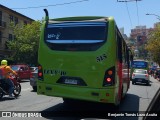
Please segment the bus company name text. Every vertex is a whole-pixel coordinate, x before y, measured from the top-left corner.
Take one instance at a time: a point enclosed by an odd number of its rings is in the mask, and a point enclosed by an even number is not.
[[[58,75],[65,76],[66,74],[66,72],[62,70],[58,70],[48,69],[44,69],[43,73],[46,74],[54,75]]]
[[[38,117],[42,117],[41,113],[35,112],[12,112],[6,111],[8,112],[1,112],[1,117],[7,117],[5,118],[12,117],[21,117],[19,118],[28,117],[35,117],[33,118]]]

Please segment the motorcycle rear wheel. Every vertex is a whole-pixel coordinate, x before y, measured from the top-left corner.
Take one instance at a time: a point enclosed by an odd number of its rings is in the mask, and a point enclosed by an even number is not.
[[[0,100],[2,98],[4,94],[2,89],[0,87]]]
[[[17,84],[14,89],[13,93],[15,97],[19,96],[19,95],[21,92],[21,87],[20,83],[17,83]]]

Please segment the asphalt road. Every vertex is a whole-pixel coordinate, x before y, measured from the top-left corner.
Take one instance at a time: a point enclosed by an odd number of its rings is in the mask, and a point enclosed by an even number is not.
[[[111,108],[115,114],[116,112],[112,106],[102,104],[88,103],[79,103],[73,106],[69,106],[65,104],[64,104],[62,99],[57,97],[53,97],[41,95],[37,95],[37,93],[32,90],[32,88],[29,83],[29,79],[21,83],[22,87],[22,91],[20,96],[16,99],[12,100],[8,99],[8,96],[6,96],[2,99],[0,101],[0,111],[5,111],[10,112],[16,112],[20,114],[14,114],[14,118],[4,117],[1,119],[15,119],[15,120],[24,118],[25,116],[25,119],[49,119],[60,120],[62,119],[67,120],[65,119],[71,120],[84,119],[88,118],[101,119],[128,120],[128,119],[133,120],[140,120],[143,118],[138,116],[132,117],[124,117],[118,118],[114,116],[112,117],[108,117],[109,113],[110,113]],[[156,92],[160,87],[160,82],[152,78],[151,79],[150,86],[142,85],[141,84],[135,85],[130,84],[130,88],[125,98],[119,108],[119,112],[122,113],[139,111],[144,112],[147,108]],[[26,118],[26,116],[30,116],[30,118]],[[31,112],[31,114],[27,113],[27,112]],[[33,111],[36,114],[32,114]],[[20,115],[17,118],[16,115]],[[36,116],[37,114],[37,117],[33,117],[34,115]]]

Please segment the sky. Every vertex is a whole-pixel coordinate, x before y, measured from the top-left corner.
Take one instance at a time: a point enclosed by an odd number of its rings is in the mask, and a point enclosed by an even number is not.
[[[131,0],[132,1],[133,2],[116,2],[119,1],[125,1],[126,0],[6,0],[0,0],[0,4],[5,6],[9,8],[26,16],[35,20],[42,20],[42,19],[45,15],[43,9],[47,9],[49,13],[49,19],[65,17],[78,16],[104,16],[108,17],[110,16],[114,17],[115,20],[117,24],[118,28],[120,28],[124,27],[124,33],[128,36],[130,35],[130,31],[137,26],[142,26],[146,25],[148,29],[149,28],[153,27],[154,23],[159,22],[160,20],[154,15],[156,15],[160,16],[160,0],[145,0],[137,1]],[[146,15],[147,13],[151,14],[155,14],[153,15]]]

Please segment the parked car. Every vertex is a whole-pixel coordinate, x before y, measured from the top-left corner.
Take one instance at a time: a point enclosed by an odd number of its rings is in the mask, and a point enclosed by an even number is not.
[[[10,66],[13,70],[17,72],[19,79],[18,80],[20,81],[24,79],[30,79],[30,78],[32,74],[28,65],[22,64],[18,65],[12,65]]]
[[[148,70],[140,69],[135,69],[132,75],[132,84],[141,83],[146,83],[148,86],[150,81],[149,79],[149,75],[147,71]]]
[[[37,89],[37,84],[36,80],[37,82],[38,72],[38,67],[30,67],[30,69],[32,73],[32,77],[30,79],[30,84],[35,92]]]

